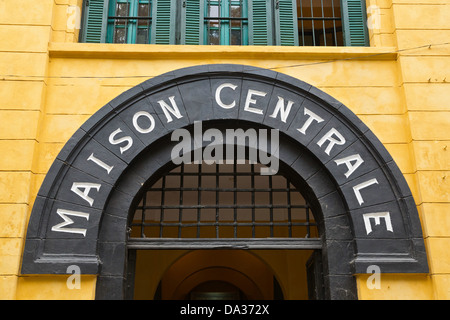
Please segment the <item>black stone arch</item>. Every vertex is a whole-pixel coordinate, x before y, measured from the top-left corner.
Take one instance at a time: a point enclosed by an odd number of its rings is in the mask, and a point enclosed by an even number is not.
[[[331,299],[356,299],[356,285],[354,277],[355,269],[353,260],[355,255],[355,244],[351,226],[345,205],[340,195],[335,182],[324,167],[304,148],[299,148],[291,138],[282,135],[280,139],[280,153],[278,158],[280,165],[278,173],[288,178],[301,192],[310,205],[316,222],[322,242],[322,257],[324,268],[324,275],[325,297]],[[126,270],[127,266],[127,235],[125,231],[133,218],[136,206],[149,186],[156,182],[161,176],[178,166],[173,163],[169,153],[177,142],[172,142],[169,136],[165,136],[154,144],[127,168],[127,172],[119,181],[104,211],[99,231],[98,254],[102,262],[102,266],[97,282],[96,298],[101,299],[120,299],[124,297],[127,284]],[[257,123],[251,123],[247,121],[236,121],[231,124],[226,122],[209,120],[204,123],[204,129],[213,128],[220,130],[242,128],[268,129]],[[199,148],[204,148],[208,143],[204,142]],[[246,149],[252,149],[246,144]],[[192,125],[186,128],[192,129]]]
[[[241,65],[204,65],[177,70],[148,80],[117,97],[88,119],[66,144],[49,170],[36,198],[29,222],[21,270],[23,274],[65,274],[69,265],[78,265],[82,273],[99,275],[98,291],[114,281],[123,282],[125,263],[126,241],[109,241],[109,236],[116,234],[126,238],[125,219],[121,214],[113,214],[114,210],[125,209],[116,201],[121,197],[133,199],[150,176],[132,168],[144,159],[147,152],[160,154],[155,165],[165,166],[171,144],[154,145],[174,130],[192,125],[196,121],[217,121],[236,124],[244,122],[279,130],[280,136],[289,137],[282,142],[291,146],[280,148],[280,159],[294,170],[299,163],[303,169],[320,168],[310,178],[298,172],[317,198],[322,212],[327,244],[324,248],[327,254],[330,279],[342,280],[330,275],[346,274],[367,273],[369,265],[377,265],[384,273],[427,273],[428,268],[421,227],[413,197],[403,176],[392,158],[374,134],[343,104],[318,89],[295,78],[269,70]],[[345,177],[346,165],[338,165],[335,161],[358,153],[365,161],[349,178]],[[331,140],[319,142],[332,128],[344,138],[327,153],[323,150]],[[281,112],[271,117],[280,98],[294,102],[290,112],[283,122]],[[306,110],[320,116],[321,121],[312,121],[306,133],[298,133],[308,117]],[[252,96],[259,102],[249,104],[262,112],[250,112],[243,109],[248,99],[249,90],[260,92]],[[176,104],[180,113],[164,113],[159,101]],[[221,91],[221,101],[230,108],[220,107],[215,99],[218,86],[225,83],[233,84]],[[141,120],[140,128],[150,129],[149,116],[153,119],[154,129],[137,131],[135,123]],[[387,212],[390,216],[363,218],[368,214]],[[81,183],[76,193],[72,191],[74,182]],[[139,111],[146,111],[146,115],[135,118]],[[305,158],[295,153],[304,149]],[[360,200],[356,196],[355,186],[360,192]],[[335,286],[330,287],[349,288],[349,285]],[[86,183],[93,184],[90,188],[86,189]],[[86,200],[92,195],[91,203]],[[88,193],[81,197],[83,190]],[[341,254],[342,249],[349,254]]]

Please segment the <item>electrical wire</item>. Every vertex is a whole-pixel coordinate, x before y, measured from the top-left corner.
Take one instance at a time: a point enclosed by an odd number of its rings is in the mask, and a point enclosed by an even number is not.
[[[279,69],[283,69],[294,68],[317,65],[324,64],[328,64],[337,62],[342,61],[349,61],[354,60],[371,58],[379,56],[410,51],[420,49],[427,48],[431,49],[432,47],[448,45],[450,44],[450,42],[446,42],[444,43],[432,44],[428,44],[415,47],[400,49],[393,51],[384,52],[353,57],[345,58],[314,62],[310,63],[298,64],[284,66],[272,67],[266,67],[266,69],[272,70]],[[27,75],[17,75],[9,74],[1,75],[0,73],[0,80],[10,80],[6,78],[23,78],[56,79],[124,79],[141,78],[145,78],[150,79],[156,77],[152,75],[141,75],[119,76],[49,76]]]

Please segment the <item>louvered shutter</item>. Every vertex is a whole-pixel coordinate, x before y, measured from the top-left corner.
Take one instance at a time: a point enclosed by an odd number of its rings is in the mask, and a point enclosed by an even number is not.
[[[357,0],[342,0],[342,18],[343,22],[344,44],[346,46],[368,46],[369,44],[368,32],[366,24],[366,6],[365,1]]]
[[[184,0],[182,4],[182,10],[181,33],[181,44],[192,45],[202,45],[204,37],[204,0]]]
[[[175,40],[176,0],[154,0],[152,17],[153,23],[151,39],[153,44],[175,44]]]
[[[275,3],[275,15],[276,45],[287,46],[298,46],[298,26],[297,19],[296,0],[277,0]]]
[[[249,0],[248,4],[249,12],[249,45],[262,45],[264,46],[273,44],[273,40],[272,7],[272,0]]]
[[[81,35],[81,42],[96,43],[101,43],[105,42],[106,36],[107,15],[108,5],[108,0],[86,0],[84,4],[84,14],[83,29]]]

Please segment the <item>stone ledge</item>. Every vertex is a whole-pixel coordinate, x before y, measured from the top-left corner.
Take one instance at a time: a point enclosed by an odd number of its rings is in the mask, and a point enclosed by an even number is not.
[[[164,59],[184,59],[229,58],[264,59],[264,58],[288,60],[292,59],[299,60],[324,60],[347,59],[370,60],[397,60],[396,47],[384,47],[380,48],[370,47],[292,47],[270,46],[221,46],[195,45],[161,45],[139,44],[107,44],[77,43],[59,43],[53,42],[49,44],[49,52],[50,58],[79,58],[142,59],[151,59],[157,56],[164,55]]]

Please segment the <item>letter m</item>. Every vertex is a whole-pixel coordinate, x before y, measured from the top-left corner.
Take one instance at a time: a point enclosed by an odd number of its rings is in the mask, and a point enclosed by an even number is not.
[[[61,209],[57,209],[56,213],[65,221],[53,226],[51,230],[57,232],[64,232],[68,233],[81,234],[86,237],[86,229],[80,228],[65,228],[65,227],[74,223],[74,221],[67,216],[73,216],[85,218],[87,220],[89,220],[89,215],[90,214],[81,212]]]

